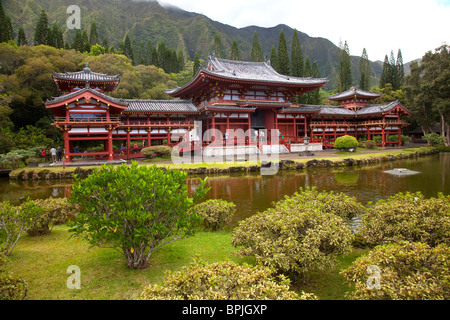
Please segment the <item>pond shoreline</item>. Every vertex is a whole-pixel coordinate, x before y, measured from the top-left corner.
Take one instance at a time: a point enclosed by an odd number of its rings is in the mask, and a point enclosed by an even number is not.
[[[345,167],[353,166],[370,165],[385,162],[425,156],[439,153],[438,149],[431,147],[420,147],[416,148],[407,148],[395,150],[383,150],[379,153],[375,152],[373,153],[326,157],[317,157],[283,159],[272,161],[260,161],[257,163],[250,163],[246,162],[230,164],[197,164],[196,166],[179,164],[180,165],[173,165],[169,163],[156,164],[168,170],[181,170],[186,172],[191,175],[206,175],[211,174],[261,172],[261,168],[274,168],[277,170],[300,170],[308,168]],[[74,179],[75,175],[80,178],[84,178],[91,174],[97,168],[92,166],[78,166],[76,167],[56,167],[22,168],[11,171],[9,175],[9,180],[43,180],[66,179]],[[143,162],[142,164],[152,165],[152,164]]]

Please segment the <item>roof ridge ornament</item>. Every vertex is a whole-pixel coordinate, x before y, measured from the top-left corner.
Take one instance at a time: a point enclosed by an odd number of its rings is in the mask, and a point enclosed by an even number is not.
[[[83,71],[86,73],[90,73],[91,71],[91,70],[88,65],[90,64],[87,62],[85,62],[85,68],[83,68]]]

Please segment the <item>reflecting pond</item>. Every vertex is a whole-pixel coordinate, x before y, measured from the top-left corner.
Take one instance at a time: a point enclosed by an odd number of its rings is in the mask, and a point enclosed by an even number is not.
[[[269,176],[262,176],[256,173],[248,174],[212,175],[208,177],[208,184],[211,188],[206,199],[218,198],[234,202],[237,206],[237,213],[234,218],[235,222],[270,207],[272,203],[296,192],[300,187],[313,186],[320,190],[343,192],[364,204],[370,201],[374,202],[380,199],[384,199],[399,192],[413,192],[420,191],[427,197],[435,196],[440,192],[450,195],[450,153],[445,153],[414,159],[400,160],[377,165],[356,167],[306,169],[295,171],[280,171],[277,175]],[[72,180],[42,181],[10,181],[6,179],[0,179],[0,201],[8,200],[14,203],[18,203],[29,197],[33,199],[52,197],[66,197],[70,195]],[[405,168],[419,173],[408,175],[396,175],[385,172],[397,168]],[[199,181],[190,176],[187,184],[192,190]]]

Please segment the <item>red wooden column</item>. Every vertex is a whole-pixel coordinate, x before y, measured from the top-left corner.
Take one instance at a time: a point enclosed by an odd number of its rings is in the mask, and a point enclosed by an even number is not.
[[[108,133],[107,147],[108,155],[108,161],[112,161],[113,159],[113,145],[112,134],[112,130],[113,129],[109,128]]]
[[[66,128],[64,131],[64,143],[65,161],[66,163],[71,162],[72,158],[73,157],[69,156],[70,150],[69,133]]]

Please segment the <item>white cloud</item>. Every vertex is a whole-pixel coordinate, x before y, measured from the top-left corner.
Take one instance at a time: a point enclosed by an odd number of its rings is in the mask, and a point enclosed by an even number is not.
[[[449,35],[448,20],[450,16],[450,0],[381,0],[373,1],[349,0],[306,0],[199,0],[163,0],[185,10],[203,14],[214,20],[240,28],[252,25],[264,27],[272,27],[282,23],[314,37],[322,37],[328,39],[337,45],[340,39],[347,40],[352,55],[360,56],[365,47],[371,60],[381,60],[393,50],[396,54],[400,48],[405,62],[421,57],[429,50],[433,50],[444,42],[450,42]]]

